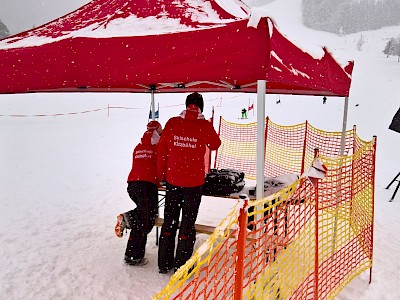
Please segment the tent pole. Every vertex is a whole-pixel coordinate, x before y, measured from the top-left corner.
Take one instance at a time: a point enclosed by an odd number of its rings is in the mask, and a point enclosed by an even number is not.
[[[257,157],[256,180],[256,199],[258,200],[264,198],[264,179],[265,149],[264,142],[265,144],[265,104],[266,84],[266,80],[258,80],[257,83]]]
[[[346,129],[347,123],[348,107],[349,101],[349,97],[345,97],[344,108],[343,121],[341,138],[341,142],[340,155],[342,156],[344,155],[345,147]]]
[[[154,93],[154,89],[152,89],[151,92],[151,105],[152,117],[152,121],[156,120],[155,119],[155,104]]]
[[[342,199],[341,181],[342,179],[342,164],[343,160],[340,160],[339,171],[338,179],[337,196],[335,211],[334,220],[333,236],[332,249],[332,253],[334,254],[336,250],[337,229],[339,204],[341,203]],[[343,121],[341,138],[341,142],[340,155],[342,156],[344,155],[346,138],[346,129],[347,121],[348,109],[349,97],[345,97],[344,108]],[[332,258],[333,260],[333,255]]]

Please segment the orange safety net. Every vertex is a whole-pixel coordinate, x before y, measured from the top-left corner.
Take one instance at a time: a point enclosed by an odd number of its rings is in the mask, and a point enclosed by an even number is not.
[[[273,124],[269,126],[270,132],[280,130],[289,130],[286,134],[273,134],[275,141],[284,141],[295,132],[303,132],[303,138],[310,138],[311,142],[303,140],[303,145],[310,145],[308,149],[297,149],[301,143],[300,139],[290,142],[295,149],[290,153],[306,153],[314,148],[312,144],[318,144],[319,157],[328,170],[324,178],[318,180],[302,176],[298,181],[270,196],[254,201],[240,200],[235,208],[226,216],[209,237],[196,251],[190,260],[174,274],[166,287],[152,299],[328,299],[332,299],[354,278],[372,266],[373,240],[374,190],[376,138],[368,142],[362,140],[357,136],[354,128],[346,133],[346,156],[337,156],[340,151],[340,133],[323,132],[306,123],[301,130],[299,125],[289,127]],[[270,164],[280,168],[271,168],[271,176],[278,170],[295,171],[304,163],[304,169],[308,169],[315,158],[305,159],[306,155],[296,154],[300,162],[274,161]],[[228,123],[226,128],[236,126],[240,129],[238,135],[252,137],[253,126]],[[239,168],[242,164],[242,160],[235,161],[230,155],[232,165],[224,165],[223,167]],[[225,144],[227,131],[221,131],[221,138]],[[283,149],[287,149],[291,146],[278,145]],[[228,152],[221,151],[229,158]],[[246,127],[250,132],[246,136]]]
[[[279,125],[266,118],[265,135],[265,176],[273,177],[290,173],[303,173],[305,166],[309,166],[313,159],[315,148],[318,148],[321,155],[332,157],[340,155],[341,139],[341,132],[329,132],[317,129],[307,122],[290,126],[285,126]],[[214,168],[224,168],[228,166],[243,171],[247,179],[255,179],[256,175],[256,156],[257,134],[257,123],[244,124],[240,124],[229,122],[221,117],[219,132],[222,144],[218,150],[215,161]],[[355,136],[354,135],[355,130],[348,130],[345,134],[345,143],[344,154],[348,155],[352,153]]]

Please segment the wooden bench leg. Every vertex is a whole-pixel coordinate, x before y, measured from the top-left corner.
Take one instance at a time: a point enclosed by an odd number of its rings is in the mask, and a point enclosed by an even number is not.
[[[162,223],[160,217],[159,219],[160,213],[160,207],[164,206],[165,204],[165,199],[166,195],[165,194],[165,190],[159,190],[158,193],[159,199],[158,203],[158,207],[157,216],[155,224],[156,228],[156,246],[160,245],[159,244],[159,227],[161,227]]]

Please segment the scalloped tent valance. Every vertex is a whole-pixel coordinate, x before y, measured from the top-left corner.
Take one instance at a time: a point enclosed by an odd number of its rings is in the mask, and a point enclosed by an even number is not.
[[[77,10],[47,24],[0,41],[0,93],[57,92],[169,92],[257,92],[257,80],[266,80],[266,93],[348,96],[350,87],[353,62],[342,67],[327,50],[323,49],[321,57],[314,57],[287,39],[268,18],[261,18],[256,27],[249,27],[250,11],[240,0],[182,0],[168,1],[154,0],[140,1],[118,0],[95,0]]]

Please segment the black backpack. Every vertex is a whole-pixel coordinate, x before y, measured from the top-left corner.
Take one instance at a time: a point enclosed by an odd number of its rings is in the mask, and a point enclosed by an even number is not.
[[[209,173],[205,176],[205,183],[203,187],[203,195],[212,195],[227,196],[233,193],[237,193],[243,189],[245,185],[244,176],[245,174],[241,171],[233,169],[211,169]]]

